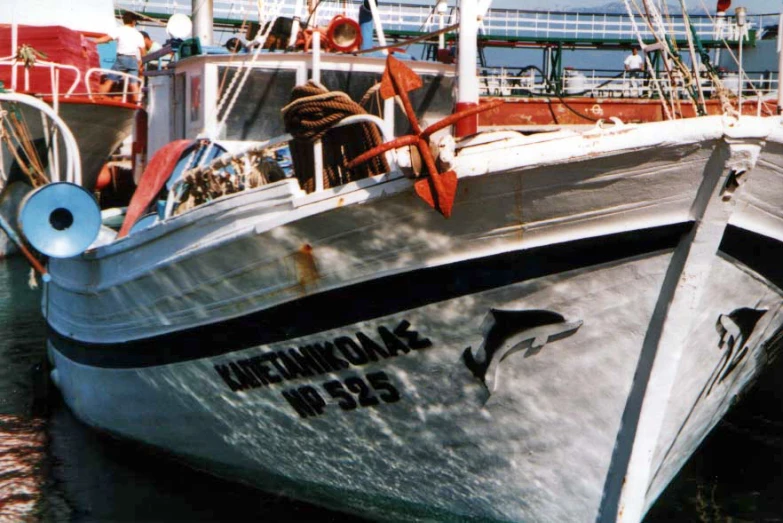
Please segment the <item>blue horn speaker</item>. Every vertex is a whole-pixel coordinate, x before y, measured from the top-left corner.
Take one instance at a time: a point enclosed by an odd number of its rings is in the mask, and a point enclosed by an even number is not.
[[[66,258],[75,256],[85,251],[97,238],[101,225],[101,216],[99,206],[91,193],[77,185],[65,182],[58,182],[45,185],[31,192],[22,202],[18,217],[19,225],[24,236],[37,251],[54,258]]]

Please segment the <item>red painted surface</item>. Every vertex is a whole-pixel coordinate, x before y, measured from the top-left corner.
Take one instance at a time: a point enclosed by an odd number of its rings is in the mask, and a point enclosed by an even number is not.
[[[666,119],[660,100],[629,98],[622,99],[577,97],[569,98],[488,98],[481,98],[481,105],[503,99],[506,103],[479,114],[479,125],[509,127],[551,125],[591,125],[600,120],[607,120],[613,116],[625,123],[636,123],[660,121]],[[693,103],[682,99],[679,117],[691,117],[696,116]],[[720,101],[716,99],[706,101],[708,114],[719,115],[723,113]],[[757,114],[757,104],[749,99],[745,99],[743,105],[743,114],[753,115]],[[762,103],[761,115],[775,115],[775,101]]]
[[[112,167],[108,164],[104,164],[104,165],[98,175],[95,186],[95,190],[100,191],[109,186],[112,180]]]
[[[37,51],[47,54],[45,58],[39,58],[39,61],[53,62],[77,67],[81,73],[81,83],[75,90],[84,94],[87,90],[84,81],[86,71],[90,68],[99,67],[100,63],[96,44],[78,32],[61,26],[32,26],[20,25],[18,29],[18,46],[29,45]],[[30,87],[26,92],[37,93],[49,93],[53,92],[49,68],[34,67],[29,70],[30,76]],[[11,49],[12,43],[11,25],[0,24],[0,56],[9,56],[17,52]],[[61,69],[58,92],[64,93],[68,90],[75,79],[75,72]],[[3,65],[0,68],[0,79],[7,88],[11,86],[11,67]],[[17,90],[23,92],[25,67],[21,66],[17,69]],[[101,75],[94,75],[91,79],[92,89],[97,90]]]
[[[153,155],[142,176],[129,204],[124,221],[117,237],[121,238],[127,235],[134,224],[146,211],[162,189],[172,173],[178,162],[187,149],[195,142],[191,140],[177,140],[164,146]]]
[[[326,43],[338,52],[345,52],[343,53],[353,52],[359,49],[362,43],[361,29],[358,23],[354,20],[342,15],[336,15],[330,22],[327,29],[326,38]],[[338,32],[349,35],[355,35],[355,39],[348,41],[339,41],[338,36]],[[347,30],[345,26],[348,26]]]
[[[140,109],[140,104],[128,102],[122,102],[120,98],[99,97],[89,97],[85,95],[79,95],[75,94],[65,98],[58,98],[58,104],[83,105],[98,105],[108,107],[136,110]],[[54,102],[54,97],[50,95],[39,95],[40,99],[50,104]]]
[[[477,133],[480,117],[473,115],[463,118],[462,118],[455,123],[455,136],[460,137],[469,136]],[[469,110],[478,106],[478,104],[471,102],[457,102],[455,109],[455,114],[464,111]],[[486,111],[483,114],[490,112],[503,111],[503,107],[502,106]]]

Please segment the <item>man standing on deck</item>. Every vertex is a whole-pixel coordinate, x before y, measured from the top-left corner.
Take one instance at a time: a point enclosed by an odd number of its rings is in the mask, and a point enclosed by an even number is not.
[[[147,55],[158,51],[163,47],[159,43],[151,39],[148,33],[144,31],[139,31],[143,38],[144,43],[145,55]],[[159,70],[159,60],[147,61],[147,66],[149,70]]]
[[[638,49],[634,47],[631,55],[627,56],[624,62],[624,67],[628,78],[630,79],[631,95],[633,95],[639,87],[638,79],[642,77],[644,66],[644,59],[638,53]]]
[[[142,35],[135,27],[138,19],[135,14],[127,11],[122,15],[123,26],[115,29],[110,34],[95,40],[96,44],[105,43],[113,40],[117,40],[117,54],[115,63],[111,70],[127,73],[138,77],[141,70],[141,59],[146,53],[145,43]],[[112,88],[115,82],[124,82],[122,75],[107,75],[106,79],[102,82],[99,89],[99,93],[108,93]],[[133,94],[132,100],[137,103],[140,99],[138,95],[140,86],[136,81],[130,79],[129,84],[130,90]]]

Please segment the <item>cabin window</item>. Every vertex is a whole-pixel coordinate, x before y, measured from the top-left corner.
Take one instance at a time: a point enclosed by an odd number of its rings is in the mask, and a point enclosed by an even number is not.
[[[281,135],[285,133],[281,110],[289,102],[292,90],[296,84],[296,70],[278,69],[259,69],[252,71],[226,122],[222,138],[230,140],[252,140],[259,141]],[[240,74],[244,72],[232,67],[218,67],[218,87],[226,90],[235,74]]]
[[[422,76],[423,87],[409,92],[409,97],[422,129],[439,121],[452,113],[454,104],[454,78],[439,75]],[[398,134],[409,134],[413,132],[405,116],[402,111],[397,111],[395,118],[395,128]]]
[[[185,113],[186,87],[185,74],[178,74],[174,76],[172,101],[173,109],[172,132],[171,139],[180,139],[185,138]]]
[[[372,86],[381,80],[381,74],[373,72],[365,72],[326,70],[321,70],[321,82],[325,87],[331,91],[341,91],[347,93],[352,100],[358,103]],[[312,78],[312,71],[308,71],[308,76]]]
[[[453,98],[454,78],[440,75],[422,76],[423,87],[410,92],[409,96],[415,112],[423,128],[438,121],[451,113],[453,108]],[[381,73],[346,71],[321,70],[321,83],[330,90],[337,90],[347,93],[354,101],[359,102],[371,87],[381,79]],[[412,129],[403,111],[398,109],[395,113],[395,128],[399,134],[412,134]],[[372,114],[383,116],[374,97],[364,108]]]

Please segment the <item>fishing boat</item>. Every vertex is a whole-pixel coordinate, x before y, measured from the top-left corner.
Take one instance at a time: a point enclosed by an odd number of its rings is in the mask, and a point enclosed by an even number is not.
[[[590,129],[530,133],[502,130],[478,132],[479,94],[476,66],[479,5],[467,0],[460,2],[459,63],[454,65],[321,51],[321,31],[313,30],[311,51],[295,53],[212,54],[190,42],[180,42],[179,59],[150,77],[148,162],[118,233],[102,226],[88,249],[81,226],[63,226],[64,218],[95,223],[54,193],[63,185],[45,186],[29,197],[21,213],[42,218],[24,233],[36,249],[50,252],[43,302],[52,379],[77,417],[96,429],[150,446],[216,475],[338,509],[391,520],[638,521],[711,428],[778,350],[783,324],[780,275],[773,262],[783,236],[776,195],[782,190],[781,119],[733,113],[640,124],[602,123]],[[338,19],[339,31],[326,31],[325,47],[334,47],[333,35],[352,33],[353,24]],[[212,24],[201,9],[193,34],[208,36]]]
[[[83,185],[91,190],[95,188],[99,173],[110,155],[131,133],[139,104],[133,101],[128,92],[129,82],[140,80],[124,73],[109,71],[108,61],[102,62],[96,45],[90,38],[108,34],[116,25],[113,2],[109,0],[88,0],[76,2],[49,0],[24,1],[12,0],[5,2],[0,13],[0,81],[6,89],[35,96],[52,106],[65,121],[77,139],[83,164]],[[40,148],[47,139],[48,129],[44,129],[36,113],[24,113],[15,125]],[[103,76],[109,73],[123,77],[118,93],[104,96],[98,93],[98,86]],[[14,169],[13,164],[17,161],[10,152],[6,152],[5,172]],[[39,151],[43,163],[55,160],[43,151]]]

